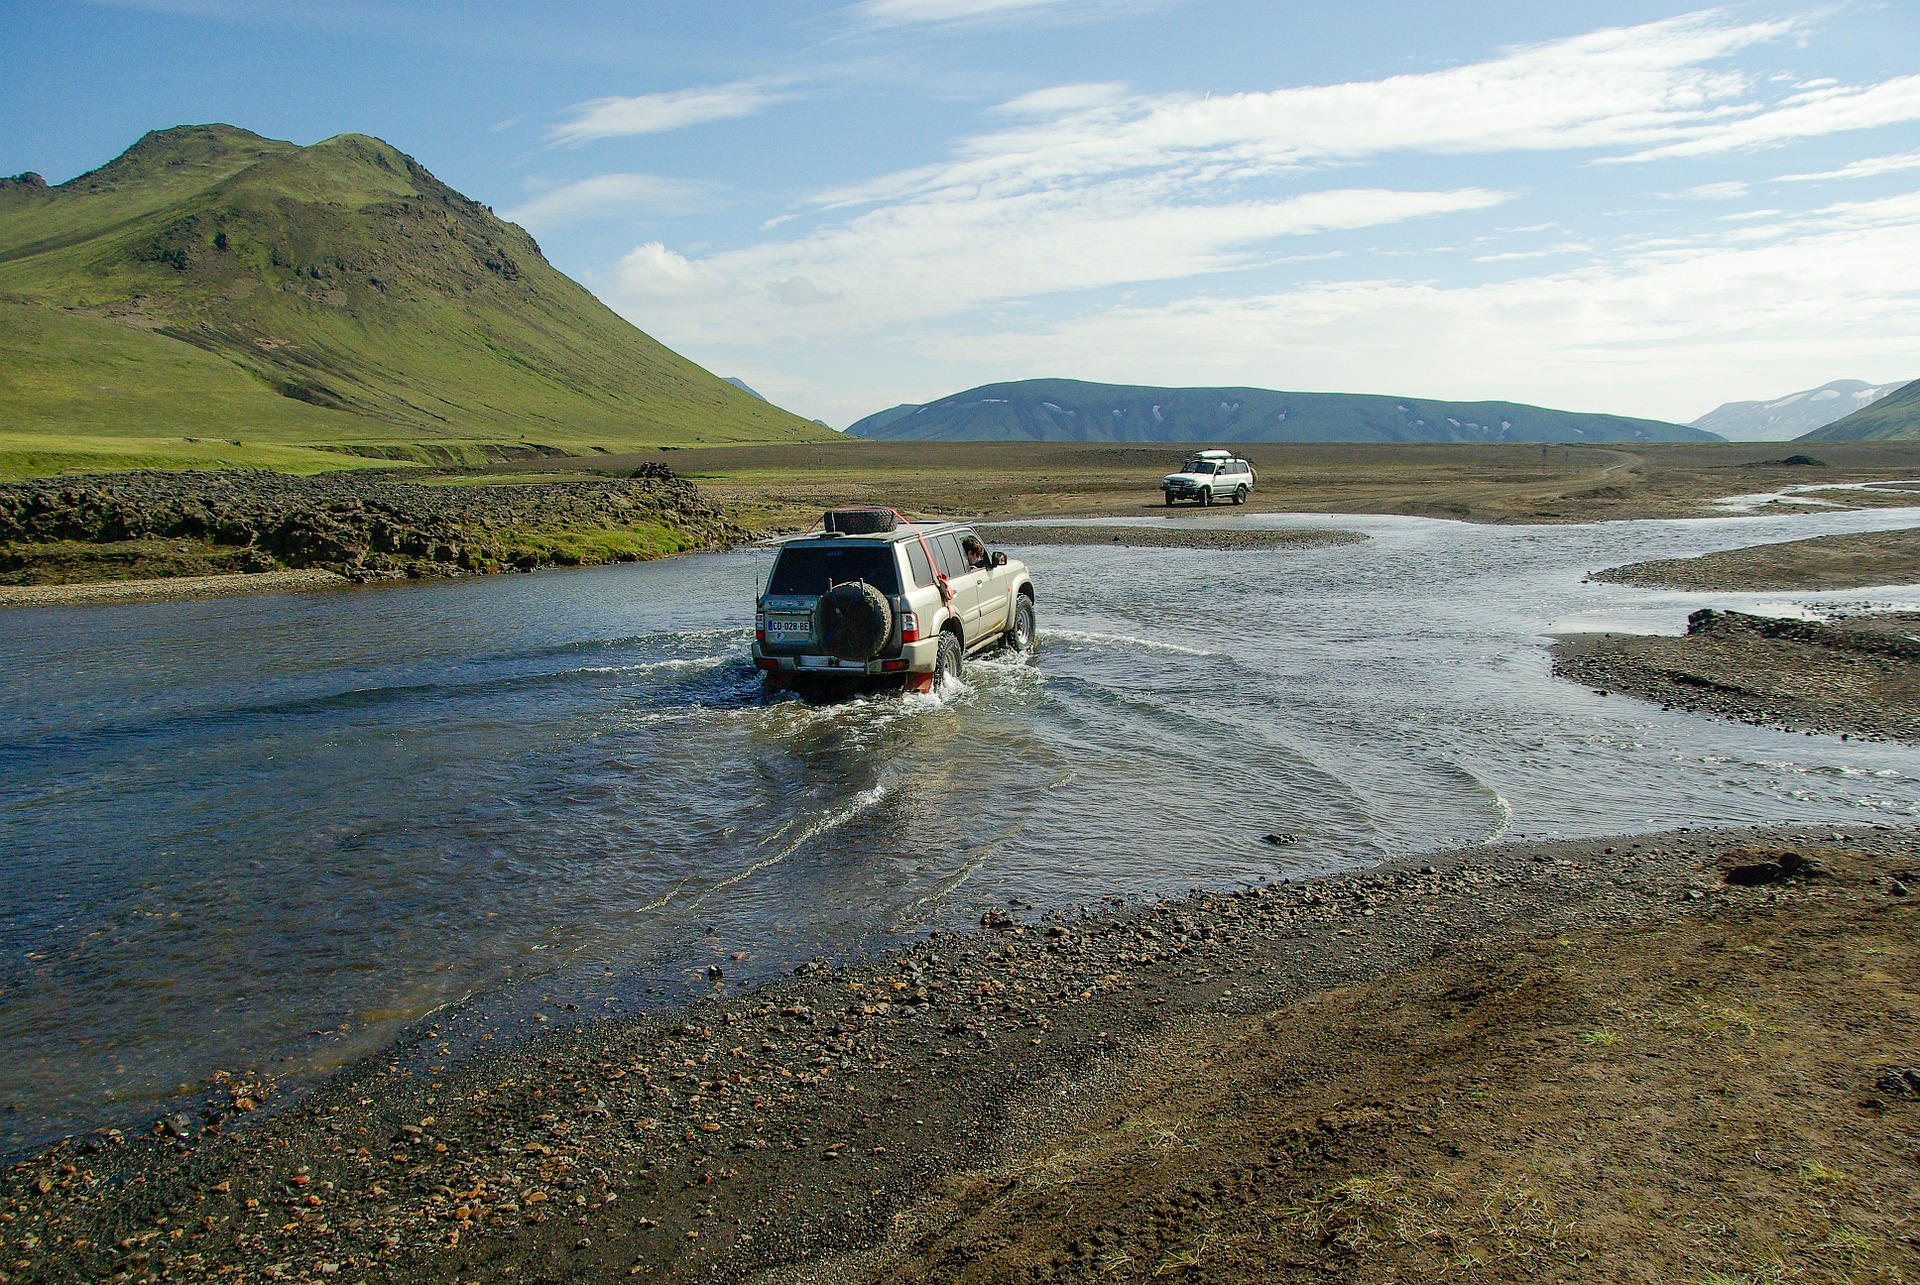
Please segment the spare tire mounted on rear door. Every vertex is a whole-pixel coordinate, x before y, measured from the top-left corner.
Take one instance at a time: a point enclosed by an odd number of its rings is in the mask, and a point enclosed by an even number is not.
[[[817,637],[823,640],[826,653],[838,659],[863,662],[875,658],[893,633],[893,615],[891,604],[877,588],[863,582],[851,581],[832,586],[819,600]]]

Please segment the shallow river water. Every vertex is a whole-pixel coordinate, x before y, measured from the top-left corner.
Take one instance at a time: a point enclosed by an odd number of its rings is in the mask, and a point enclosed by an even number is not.
[[[1041,546],[1025,551],[1040,590],[1041,644],[1031,663],[979,662],[947,697],[878,698],[822,707],[766,698],[745,658],[754,589],[771,556],[759,550],[632,566],[338,592],[0,613],[0,1148],[15,1149],[56,1132],[139,1119],[218,1068],[308,1080],[446,1006],[447,1038],[487,1038],[663,1002],[760,977],[806,957],[974,920],[985,905],[1055,906],[1318,872],[1487,839],[1771,821],[1907,821],[1920,814],[1920,750],[1732,726],[1591,692],[1549,677],[1549,633],[1597,628],[1676,633],[1703,602],[1784,613],[1809,603],[1920,606],[1920,590],[1815,595],[1687,595],[1582,582],[1597,567],[1799,536],[1916,525],[1920,512],[1887,510],[1568,527],[1483,527],[1417,519],[1217,515],[1181,521],[1364,530],[1365,545],[1256,553]]]

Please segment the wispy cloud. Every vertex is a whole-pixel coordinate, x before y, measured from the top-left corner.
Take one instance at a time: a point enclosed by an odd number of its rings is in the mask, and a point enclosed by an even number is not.
[[[537,231],[609,216],[684,213],[710,203],[713,189],[706,184],[641,173],[613,173],[569,183],[541,192],[516,208],[506,211],[504,217]]]
[[[1783,105],[1744,118],[1710,123],[1683,131],[1691,136],[1638,152],[1622,160],[1639,161],[1699,156],[1772,146],[1799,140],[1920,120],[1920,75],[1908,75],[1862,87],[1829,86],[1802,93]]]
[[[792,96],[784,88],[762,81],[742,81],[729,84],[625,97],[603,97],[576,105],[574,118],[550,129],[549,139],[567,145],[608,138],[656,134],[705,123],[751,117]]]
[[[979,21],[1031,16],[1042,12],[1055,13],[1091,7],[1087,0],[861,0],[849,10],[856,20],[868,25],[881,26]]]
[[[1833,170],[1822,172],[1784,175],[1773,181],[1780,182],[1806,182],[1863,178],[1920,169],[1920,151],[1900,154],[1867,158]]]
[[[1022,192],[987,200],[921,202],[879,210],[806,237],[691,260],[653,243],[634,251],[620,264],[614,298],[641,312],[660,300],[679,301],[678,322],[708,341],[723,340],[742,324],[765,336],[797,336],[961,315],[995,303],[1124,284],[1181,279],[1261,262],[1260,247],[1281,238],[1384,226],[1406,220],[1487,208],[1505,201],[1505,194],[1487,190],[1415,191],[1340,189],[1281,199],[1199,204],[1179,199],[1179,186],[1151,177],[1088,188]]]
[[[1351,186],[1328,191],[1274,191],[1311,184],[1316,171],[1397,153],[1459,154],[1631,147],[1672,140],[1733,108],[1751,88],[1746,77],[1710,66],[1717,58],[1794,30],[1786,22],[1736,23],[1710,13],[1509,50],[1482,64],[1380,80],[1220,96],[1137,95],[1111,83],[1069,84],[1024,95],[994,110],[1008,124],[961,141],[947,160],[818,194],[813,216],[834,221],[811,232],[694,259],[654,245],[632,255],[618,273],[617,297],[636,310],[670,297],[684,334],[714,339],[741,328],[771,335],[857,329],[958,314],[1009,300],[1248,268],[1267,262],[1276,239],[1371,227],[1491,207],[1508,199],[1505,193],[1473,185],[1414,191]],[[811,301],[804,309],[774,305],[781,299]]]
[[[1789,34],[1794,25],[1783,22],[1732,24],[1713,12],[1516,49],[1488,62],[1372,81],[1215,96],[1179,95],[1117,97],[1080,86],[1028,95],[1009,107],[1045,106],[1047,92],[1063,95],[1063,111],[966,140],[948,162],[895,174],[826,195],[828,205],[907,199],[938,189],[974,185],[1059,183],[1126,171],[1211,161],[1234,175],[1289,173],[1313,166],[1373,159],[1396,153],[1461,154],[1638,147],[1696,137],[1701,126],[1736,111],[1751,87],[1747,76],[1707,65],[1742,49]]]

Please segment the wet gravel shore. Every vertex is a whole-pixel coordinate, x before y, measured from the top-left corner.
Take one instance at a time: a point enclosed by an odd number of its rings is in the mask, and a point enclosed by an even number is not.
[[[1686,636],[1590,635],[1560,640],[1552,649],[1555,674],[1598,690],[1745,722],[1803,732],[1920,743],[1920,641],[1920,616],[1894,613],[1826,623],[1757,617],[1740,613],[1705,610],[1692,614]]]
[[[437,1027],[265,1119],[269,1085],[223,1081],[206,1113],[160,1121],[150,1133],[75,1138],[9,1170],[0,1193],[0,1276],[6,1281],[269,1280],[415,1281],[738,1280],[758,1269],[830,1257],[881,1243],[936,1182],[1006,1155],[1018,1102],[1059,1101],[1059,1111],[1124,1090],[1128,1057],[1180,1047],[1194,1032],[1382,977],[1447,953],[1490,947],[1506,934],[1655,924],[1716,914],[1734,898],[1773,895],[1764,889],[1728,888],[1719,867],[1751,845],[1816,844],[1863,861],[1915,865],[1915,831],[1724,831],[1464,849],[1331,879],[1268,883],[1149,906],[1100,904],[1041,919],[1012,906],[986,912],[980,928],[853,964],[812,963],[770,986],[726,996],[716,967],[716,997],[669,1016],[594,1022],[458,1061],[440,1059]]]
[[[1872,586],[1920,583],[1920,528],[1896,531],[1847,534],[1757,545],[1695,557],[1642,562],[1598,571],[1590,578],[1611,583],[1701,591],[1739,592],[1844,590]]]

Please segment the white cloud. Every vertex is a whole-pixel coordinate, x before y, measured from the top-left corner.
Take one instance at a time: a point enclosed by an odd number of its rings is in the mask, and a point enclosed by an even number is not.
[[[1719,200],[1736,199],[1746,196],[1750,190],[1750,184],[1738,181],[1723,181],[1697,185],[1683,190],[1676,194],[1681,198],[1691,200]]]
[[[1784,175],[1774,181],[1778,182],[1801,182],[1855,179],[1920,169],[1920,151],[1901,154],[1866,158],[1834,170],[1823,172]]]
[[[1505,196],[1473,185],[1438,191],[1347,189],[1280,196],[1270,190],[1318,168],[1407,151],[1452,154],[1643,145],[1667,140],[1724,112],[1750,88],[1746,77],[1701,65],[1794,29],[1779,22],[1738,24],[1709,13],[1510,50],[1483,64],[1374,81],[1220,96],[1131,96],[1111,84],[1071,84],[1024,95],[1001,108],[1015,123],[962,141],[948,160],[819,195],[814,213],[836,221],[810,233],[714,254],[700,261],[717,293],[699,306],[689,301],[679,263],[668,272],[657,258],[642,254],[621,271],[614,294],[631,305],[660,297],[654,277],[663,272],[682,305],[667,324],[694,341],[742,330],[774,337],[801,329],[793,308],[777,306],[781,283],[802,278],[838,307],[808,305],[804,327],[852,330],[957,314],[984,305],[1130,282],[1159,281],[1256,265],[1265,242],[1322,231],[1368,227],[1498,204]],[[916,13],[932,14],[950,0],[914,0]]]
[[[1674,213],[1655,188],[1635,195],[1636,208],[1583,210],[1612,224],[1532,223],[1554,192],[1526,192],[1528,230],[1447,224],[1451,252],[1408,238],[1313,243],[1313,237],[1480,211],[1515,200],[1511,167],[1493,181],[1435,182],[1424,160],[1421,183],[1353,182],[1324,191],[1329,174],[1400,159],[1562,153],[1562,171],[1589,160],[1742,149],[1901,119],[1914,76],[1861,88],[1739,70],[1734,55],[1807,30],[1792,21],[1739,22],[1718,10],[1502,51],[1476,64],[1367,81],[1225,95],[1139,94],[1112,83],[1068,83],[1028,93],[993,109],[990,128],[956,142],[944,159],[816,194],[805,208],[763,224],[758,243],[689,256],[652,242],[621,262],[609,299],[645,328],[683,349],[761,353],[780,344],[810,353],[809,371],[877,363],[881,349],[936,372],[941,383],[1052,373],[1135,382],[1230,382],[1568,401],[1678,415],[1681,388],[1700,388],[1705,357],[1767,377],[1827,361],[1848,369],[1920,337],[1915,294],[1901,286],[1919,234],[1872,211],[1829,210],[1803,218],[1751,210],[1739,224]],[[1347,280],[1276,291],[1279,264],[1343,254],[1385,265],[1409,256],[1448,281]],[[1726,179],[1683,194],[1724,201],[1749,194],[1746,184]],[[944,0],[897,0],[899,14],[958,15]],[[1119,305],[1077,293],[1131,286],[1147,297]],[[852,376],[854,392],[816,394],[842,410],[871,377]],[[1400,268],[1346,269],[1347,275],[1388,277]],[[1162,308],[1169,295],[1182,280],[1187,301]],[[1543,189],[1557,172],[1533,161]]]
[[[1594,246],[1581,242],[1568,242],[1541,249],[1492,253],[1476,256],[1474,262],[1487,263],[1526,260],[1592,252]]]
[[[943,186],[1052,183],[1207,159],[1252,173],[1275,174],[1333,162],[1352,162],[1403,152],[1458,154],[1635,147],[1694,138],[1702,126],[1735,112],[1751,86],[1746,76],[1702,65],[1794,30],[1783,21],[1732,25],[1711,12],[1522,48],[1480,64],[1379,80],[1225,95],[1066,99],[1059,116],[968,139],[949,162],[900,173],[828,194],[828,204],[906,199]],[[1045,101],[1030,93],[1015,106]]]
[[[1013,378],[1047,373],[1138,383],[1250,382],[1267,386],[1527,401],[1689,420],[1710,406],[1695,406],[1706,370],[1728,390],[1822,383],[1838,369],[1920,374],[1920,193],[1880,201],[1837,205],[1792,221],[1762,245],[1729,240],[1632,253],[1565,272],[1453,288],[1426,282],[1352,280],[1245,298],[1192,298],[1171,306],[1117,310],[1037,329],[1006,329],[988,336],[929,337],[921,345],[942,362]]]
[[[1643,150],[1623,159],[1637,161],[1707,155],[1776,145],[1797,140],[1920,120],[1920,75],[1908,75],[1865,87],[1828,87],[1797,95],[1784,106],[1748,117],[1699,127],[1686,139]]]
[[[694,263],[652,244],[623,260],[612,292],[615,303],[635,307],[666,297],[699,303],[674,310],[675,334],[702,342],[722,342],[742,327],[763,338],[817,335],[824,329],[846,332],[960,314],[997,303],[1127,283],[1179,279],[1257,263],[1256,247],[1279,238],[1378,226],[1426,216],[1489,208],[1507,197],[1481,188],[1449,191],[1333,190],[1278,200],[1202,204],[1174,203],[1179,187],[1149,178],[1078,189],[1017,193],[990,200],[922,202],[886,208],[805,238],[717,254]],[[801,316],[792,306],[803,299],[807,305],[832,302],[830,313],[810,305]]]
[[[711,189],[705,184],[640,173],[615,173],[588,178],[541,192],[519,206],[504,213],[504,218],[537,230],[614,215],[680,213],[700,207],[710,199]]]
[[[765,82],[745,81],[730,84],[626,97],[604,97],[576,105],[574,118],[549,130],[550,140],[569,145],[615,137],[657,134],[698,124],[751,117],[790,96]]]
[[[1012,116],[1055,117],[1063,114],[1107,106],[1121,101],[1127,96],[1128,86],[1119,82],[1089,82],[1050,87],[1026,94],[1002,104],[995,109],[997,113]]]
[[[891,26],[921,23],[945,23],[1025,15],[1040,11],[1079,7],[1083,0],[862,0],[852,7],[852,12],[860,21],[879,26]]]
[[[621,292],[628,297],[647,302],[708,297],[725,288],[724,280],[706,266],[694,262],[656,242],[642,244],[622,258],[617,270]]]

